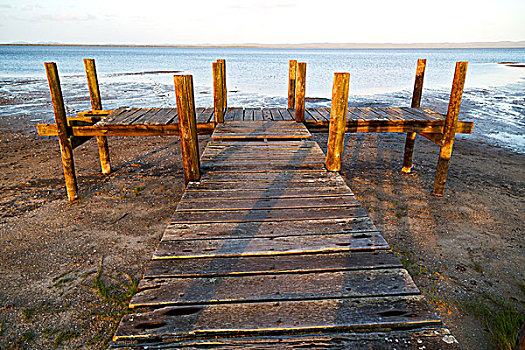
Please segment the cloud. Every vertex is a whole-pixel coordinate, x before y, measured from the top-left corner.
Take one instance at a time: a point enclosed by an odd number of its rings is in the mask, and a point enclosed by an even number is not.
[[[60,14],[46,14],[36,17],[37,20],[50,21],[84,21],[95,20],[96,18],[97,17],[91,14],[82,14],[66,13],[62,13]]]
[[[7,4],[0,4],[0,8],[12,8],[12,6]]]
[[[244,2],[234,3],[227,5],[228,8],[233,9],[267,9],[288,8],[295,7],[297,2],[293,1],[281,0],[275,0],[273,1],[269,0],[266,1],[248,3]]]

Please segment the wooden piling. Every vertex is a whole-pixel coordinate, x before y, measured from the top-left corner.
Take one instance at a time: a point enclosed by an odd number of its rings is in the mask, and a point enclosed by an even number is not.
[[[418,59],[413,93],[411,107],[414,108],[419,108],[421,101],[423,85],[425,69],[426,65],[426,59]],[[413,154],[416,136],[416,132],[409,132],[406,137],[405,150],[404,154],[402,172],[406,173],[410,173],[412,168]]]
[[[290,60],[289,63],[289,74],[288,95],[288,109],[294,109],[295,107],[295,97],[296,89],[297,67],[297,61],[295,60]]]
[[[304,122],[305,116],[305,95],[306,73],[306,63],[302,62],[297,64],[296,88],[295,101],[295,118],[296,122]]]
[[[344,144],[344,138],[346,126],[346,118],[349,94],[349,87],[350,73],[335,73],[333,86],[331,108],[329,126],[329,134],[327,148],[327,153],[325,165],[328,171],[340,171]]]
[[[222,86],[223,106],[223,110],[226,110],[227,106],[227,94],[226,75],[226,64],[224,59],[218,59],[217,62],[221,67],[222,71]]]
[[[86,73],[92,108],[92,110],[102,110],[101,98],[100,93],[97,76],[95,63],[94,59],[84,59],[84,64]],[[111,173],[111,167],[107,137],[103,136],[96,136],[98,146],[100,161],[102,173],[106,175]]]
[[[74,166],[73,152],[69,137],[72,136],[69,128],[67,124],[67,120],[57,67],[55,62],[46,62],[45,67],[51,95],[57,129],[62,161],[68,199],[71,201],[78,199],[77,189],[77,185]]]
[[[179,133],[183,163],[184,178],[186,184],[191,181],[198,181],[200,178],[200,167],[198,141],[197,134],[195,109],[192,75],[175,75],[174,78],[177,108],[179,124]]]
[[[212,63],[213,71],[213,81],[214,103],[214,119],[215,123],[224,123],[224,96],[223,72],[222,65],[217,62]]]
[[[437,168],[433,192],[434,195],[439,196],[443,196],[445,184],[446,182],[455,135],[455,131],[460,109],[468,62],[457,62],[450,97],[448,109],[443,132],[443,136]]]

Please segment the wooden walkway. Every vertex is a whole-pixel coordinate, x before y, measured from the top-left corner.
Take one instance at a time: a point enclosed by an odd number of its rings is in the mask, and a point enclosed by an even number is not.
[[[93,125],[76,125],[73,119],[71,131],[73,137],[94,136],[132,136],[179,135],[177,108],[120,108],[111,112],[101,120]],[[418,132],[422,134],[442,134],[445,123],[445,116],[427,108],[391,107],[350,107],[347,112],[346,119],[347,132]],[[227,108],[224,117],[224,121],[295,121],[294,109],[278,108],[235,108]],[[307,108],[305,115],[305,125],[311,132],[324,132],[328,131],[330,108]],[[199,134],[211,134],[214,130],[214,108],[196,108],[197,130]],[[39,135],[57,135],[56,124],[38,124]],[[456,127],[456,133],[472,133],[473,122],[464,122],[458,121]],[[79,117],[85,119],[89,112]],[[96,122],[98,115],[92,115]]]
[[[139,349],[194,348],[285,349],[370,348],[457,349],[457,344],[422,295],[339,174],[326,171],[324,154],[316,142],[305,140],[310,136],[303,124],[295,123],[293,134],[300,135],[300,140],[263,141],[289,127],[289,122],[254,122],[235,131],[235,122],[220,124],[201,157],[201,178],[199,182],[190,182],[130,304],[137,311],[123,317],[114,337],[112,348]],[[234,140],[236,131],[250,141]]]

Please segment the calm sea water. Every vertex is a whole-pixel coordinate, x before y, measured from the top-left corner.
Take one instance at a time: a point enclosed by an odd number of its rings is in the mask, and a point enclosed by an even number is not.
[[[0,108],[2,115],[13,115],[27,118],[30,128],[38,122],[52,120],[52,112],[43,62],[56,61],[61,77],[64,98],[70,113],[90,108],[82,58],[95,58],[103,97],[103,107],[109,109],[122,106],[157,107],[174,106],[173,73],[154,73],[158,71],[176,71],[194,76],[196,106],[212,106],[212,78],[211,63],[220,57],[227,60],[228,105],[249,107],[286,106],[288,63],[289,58],[307,62],[307,97],[317,98],[307,106],[329,106],[333,72],[351,72],[350,105],[384,105],[409,106],[417,58],[428,58],[422,104],[445,113],[456,60],[468,61],[469,65],[460,119],[475,121],[475,131],[473,135],[464,136],[525,153],[525,68],[510,67],[497,62],[525,62],[525,49],[375,49],[371,50],[267,49],[188,48],[70,47],[0,47]]]

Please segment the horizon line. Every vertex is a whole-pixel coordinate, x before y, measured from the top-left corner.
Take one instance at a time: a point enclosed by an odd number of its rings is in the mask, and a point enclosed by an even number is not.
[[[0,46],[46,46],[75,47],[135,47],[198,48],[265,48],[318,49],[380,49],[384,48],[415,49],[440,48],[525,48],[525,41],[494,41],[492,42],[463,42],[455,43],[451,42],[431,43],[327,43],[321,43],[275,44],[246,43],[240,44],[113,44],[115,43],[99,44],[77,43],[42,42],[34,43],[22,42],[0,43]]]

